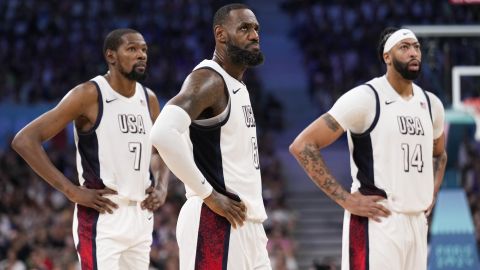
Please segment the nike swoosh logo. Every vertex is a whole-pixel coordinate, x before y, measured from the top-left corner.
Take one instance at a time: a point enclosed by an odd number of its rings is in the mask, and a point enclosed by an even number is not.
[[[239,89],[233,90],[233,94],[236,94],[239,90],[240,92],[241,88],[237,88]]]
[[[391,100],[393,101],[385,101],[385,105],[387,105],[391,104],[395,102],[395,100]]]
[[[106,103],[108,103],[112,102],[118,99],[116,98],[112,99],[108,100],[107,98]]]
[[[149,216],[151,217],[148,217],[148,220],[151,220],[153,216]]]
[[[202,179],[201,183],[204,184],[205,184],[205,181],[207,180],[203,179]]]

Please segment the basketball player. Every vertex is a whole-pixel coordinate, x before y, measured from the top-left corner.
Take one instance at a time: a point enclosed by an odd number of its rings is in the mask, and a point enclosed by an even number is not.
[[[266,247],[267,239],[262,223],[267,218],[263,202],[255,120],[247,88],[242,79],[246,69],[260,64],[264,61],[259,45],[259,24],[253,12],[244,4],[230,4],[219,9],[214,16],[213,29],[215,40],[215,49],[212,60],[205,60],[198,64],[186,79],[179,93],[167,103],[153,127],[151,137],[154,145],[171,171],[186,185],[187,199],[180,213],[177,225],[177,240],[180,252],[180,270],[210,270],[271,269]]]
[[[96,77],[73,88],[56,107],[37,118],[20,131],[13,140],[12,146],[42,178],[76,204],[74,217],[73,234],[82,269],[148,269],[153,227],[152,212],[165,202],[168,176],[168,171],[157,152],[152,150],[149,134],[153,123],[160,111],[158,100],[153,92],[137,82],[145,77],[147,58],[147,46],[142,35],[137,31],[130,29],[117,29],[108,34],[104,42],[104,54],[109,70],[105,75]],[[72,121],[74,122],[75,141],[77,149],[77,164],[80,186],[76,186],[53,165],[42,146],[43,142],[49,139],[62,130]],[[150,181],[150,168],[156,181]]]
[[[413,82],[421,72],[421,54],[420,45],[414,33],[407,29],[394,29],[388,28],[382,33],[379,45],[379,55],[386,65],[386,75],[374,79],[349,91],[339,98],[332,108],[301,132],[289,149],[315,184],[321,188],[327,195],[345,209],[342,261],[342,269],[369,270],[387,269],[396,270],[427,269],[427,234],[428,226],[426,217],[430,212],[442,182],[446,163],[445,138],[443,129],[444,111],[442,104],[436,96],[423,90]],[[339,138],[347,130],[351,162],[351,171],[353,182],[350,192],[345,191],[331,174],[319,151]]]

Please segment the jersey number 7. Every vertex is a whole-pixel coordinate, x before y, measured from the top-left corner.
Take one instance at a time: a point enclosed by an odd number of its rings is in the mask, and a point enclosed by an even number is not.
[[[129,142],[128,147],[129,147],[129,151],[135,154],[134,161],[134,170],[140,170],[141,159],[142,151],[142,144],[139,142]]]

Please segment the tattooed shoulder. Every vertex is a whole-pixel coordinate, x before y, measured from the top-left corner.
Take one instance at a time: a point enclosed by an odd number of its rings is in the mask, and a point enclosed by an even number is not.
[[[330,114],[326,113],[327,114],[322,115],[322,117],[321,117],[326,123],[329,128],[333,131],[337,131],[340,127],[340,125],[338,123]]]

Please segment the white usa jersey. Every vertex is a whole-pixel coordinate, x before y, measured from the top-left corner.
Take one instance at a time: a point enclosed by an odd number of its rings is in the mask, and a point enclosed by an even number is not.
[[[408,101],[400,97],[390,85],[385,76],[368,81],[363,87],[370,88],[375,94],[376,104],[370,104],[376,107],[375,117],[371,126],[361,134],[355,134],[349,130],[348,137],[351,159],[351,172],[354,180],[353,190],[358,189],[363,195],[379,195],[388,199],[393,211],[407,213],[425,211],[433,201],[434,178],[433,173],[433,142],[434,138],[431,111],[431,103],[427,93],[413,83],[413,96]]]
[[[196,164],[209,183],[219,192],[233,199],[241,199],[247,207],[247,219],[255,221],[264,221],[267,217],[263,202],[260,168],[255,120],[248,91],[245,85],[228,74],[222,67],[212,60],[204,60],[194,68],[194,70],[208,68],[222,76],[229,94],[229,103],[224,112],[212,118],[193,121],[190,127],[189,132],[194,159]],[[193,191],[187,189],[187,196],[194,195]]]
[[[148,95],[145,88],[141,84],[136,83],[135,94],[131,97],[127,98],[114,91],[103,76],[98,76],[90,80],[97,86],[99,108],[96,122],[93,128],[88,132],[82,132],[74,128],[75,141],[77,149],[77,165],[80,184],[90,188],[101,188],[105,186],[117,191],[120,196],[139,202],[145,198],[145,190],[151,185],[150,174],[150,163],[152,146],[149,140],[149,134],[152,126],[152,122],[149,111]]]

